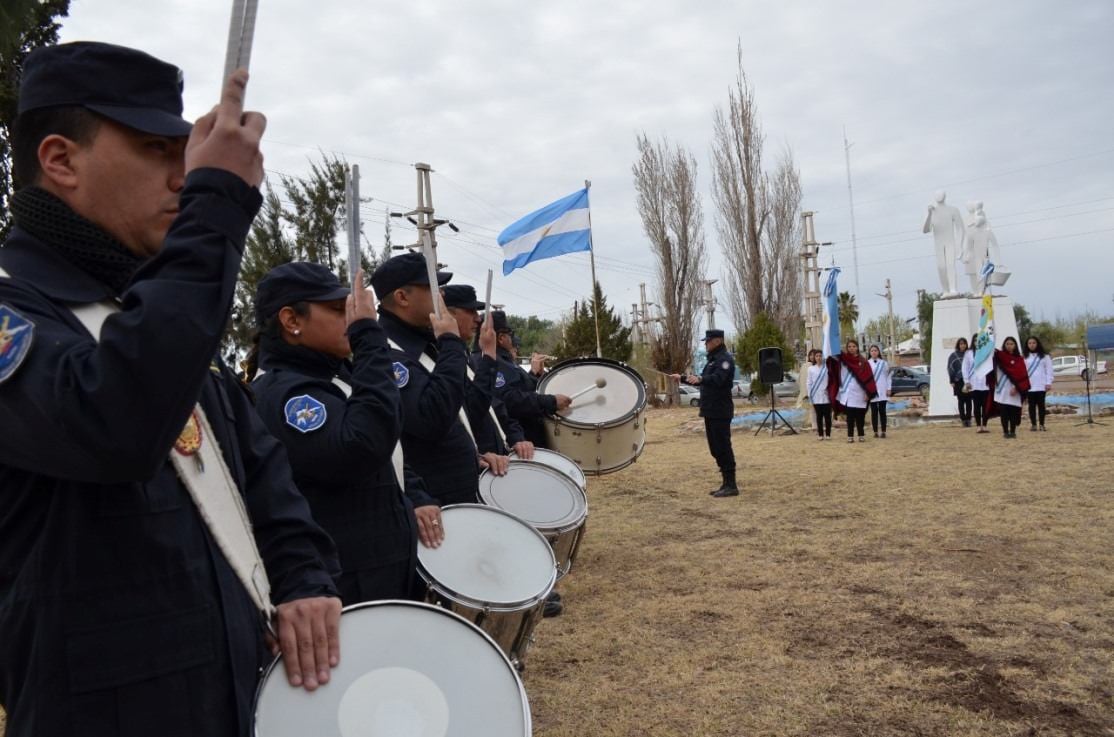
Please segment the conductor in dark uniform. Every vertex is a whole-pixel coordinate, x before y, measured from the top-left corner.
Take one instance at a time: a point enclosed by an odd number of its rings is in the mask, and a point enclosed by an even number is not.
[[[337,567],[332,542],[312,520],[281,446],[263,427],[240,383],[216,356],[228,320],[246,236],[261,202],[263,116],[242,110],[247,73],[233,73],[216,108],[192,126],[182,118],[181,70],[136,50],[94,42],[40,48],[25,60],[11,148],[19,187],[10,205],[16,226],[0,251],[0,581],[0,705],[7,713],[7,737],[158,735],[248,736],[259,670],[268,660],[262,611],[277,606],[275,625],[289,683],[314,690],[338,662],[340,603],[331,576]],[[203,505],[211,487],[248,519]],[[270,603],[254,562],[249,583],[242,562],[260,559],[270,584]],[[247,555],[217,530],[241,534]]]
[[[704,418],[706,434],[709,449],[719,468],[722,476],[722,485],[709,493],[718,498],[737,496],[739,492],[736,482],[736,466],[731,441],[731,422],[734,412],[734,406],[731,394],[735,373],[735,363],[724,342],[724,332],[720,330],[707,330],[704,338],[707,360],[701,375],[673,374],[673,379],[698,386],[700,390],[700,416]]]

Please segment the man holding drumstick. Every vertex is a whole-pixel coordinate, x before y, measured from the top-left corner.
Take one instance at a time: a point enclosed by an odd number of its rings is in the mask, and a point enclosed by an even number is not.
[[[11,204],[16,227],[0,252],[0,308],[6,325],[21,328],[19,351],[0,358],[0,574],[0,704],[8,714],[7,735],[248,735],[259,668],[267,660],[262,612],[277,610],[273,620],[290,684],[315,690],[339,661],[339,604],[330,574],[335,562],[332,543],[312,520],[278,443],[265,431],[234,375],[215,358],[227,322],[247,231],[261,203],[263,115],[242,110],[248,74],[240,69],[227,80],[219,104],[193,126],[182,119],[181,70],[136,50],[93,42],[41,48],[26,59],[11,146],[19,188]],[[240,532],[259,562],[247,584],[241,552],[218,531]],[[233,520],[203,502],[205,485],[221,486]]]

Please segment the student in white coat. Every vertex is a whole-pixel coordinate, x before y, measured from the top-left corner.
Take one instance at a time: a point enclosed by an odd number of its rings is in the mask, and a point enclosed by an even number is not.
[[[888,362],[883,358],[880,347],[876,344],[870,346],[868,353],[868,361],[871,367],[877,391],[877,395],[870,401],[871,421],[872,429],[876,438],[886,438],[887,424],[887,411],[888,397],[891,386],[891,376]]]
[[[1027,396],[1031,426],[1030,431],[1045,431],[1046,405],[1046,396],[1053,383],[1053,371],[1051,358],[1045,351],[1039,338],[1032,336],[1027,339],[1024,354],[1031,387]]]
[[[847,420],[848,442],[854,442],[854,433],[857,428],[859,442],[865,442],[864,429],[866,409],[871,399],[876,393],[870,366],[866,359],[860,354],[858,342],[852,338],[845,342],[845,350],[837,357],[840,367],[840,385],[837,400],[845,409]]]
[[[970,344],[971,347],[963,355],[962,371],[965,384],[963,388],[972,398],[974,420],[978,433],[988,433],[987,424],[988,420],[987,405],[987,400],[989,393],[989,387],[986,374],[975,375],[974,366],[976,338],[973,334]]]
[[[809,365],[806,379],[808,396],[814,410],[818,440],[831,439],[832,411],[829,395],[829,368],[824,364],[822,351],[817,349],[809,350],[808,359]]]

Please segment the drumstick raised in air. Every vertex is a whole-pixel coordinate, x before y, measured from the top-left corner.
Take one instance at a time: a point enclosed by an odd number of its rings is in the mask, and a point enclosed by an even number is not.
[[[233,0],[232,11],[225,63],[224,80],[227,80],[237,68],[249,68],[256,19],[258,0]]]
[[[605,387],[607,383],[605,378],[600,377],[596,379],[595,383],[569,396],[570,401],[575,399],[590,391],[597,388],[601,389]]]

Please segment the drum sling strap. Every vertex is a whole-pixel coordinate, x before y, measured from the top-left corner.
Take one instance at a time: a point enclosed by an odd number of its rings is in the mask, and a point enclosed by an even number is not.
[[[435,360],[427,354],[423,350],[419,357],[419,363],[426,371],[432,374],[435,368]],[[475,441],[475,436],[468,419],[463,404],[458,413],[458,417],[471,438]],[[406,352],[399,344],[392,339],[388,339],[390,347],[405,354]]]
[[[255,541],[246,507],[216,441],[215,435],[199,402],[193,410],[201,432],[202,442],[195,456],[191,458],[171,450],[169,458],[217,545],[263,617],[270,630],[276,610],[270,599],[270,584]],[[73,314],[95,340],[99,342],[102,327],[107,318],[120,310],[115,301],[69,306]],[[0,268],[0,278],[10,276]]]
[[[504,447],[504,452],[509,453],[511,449],[507,441],[507,437],[505,432],[501,426],[494,408],[489,405],[488,412]],[[475,373],[470,366],[466,368],[469,381],[474,381],[475,377]]]
[[[391,460],[396,476],[397,481],[401,492],[405,495],[404,468],[404,459],[402,447],[400,441],[397,440],[391,455]],[[350,397],[352,392],[352,387],[346,382],[335,376],[331,382],[340,389],[346,397]]]

